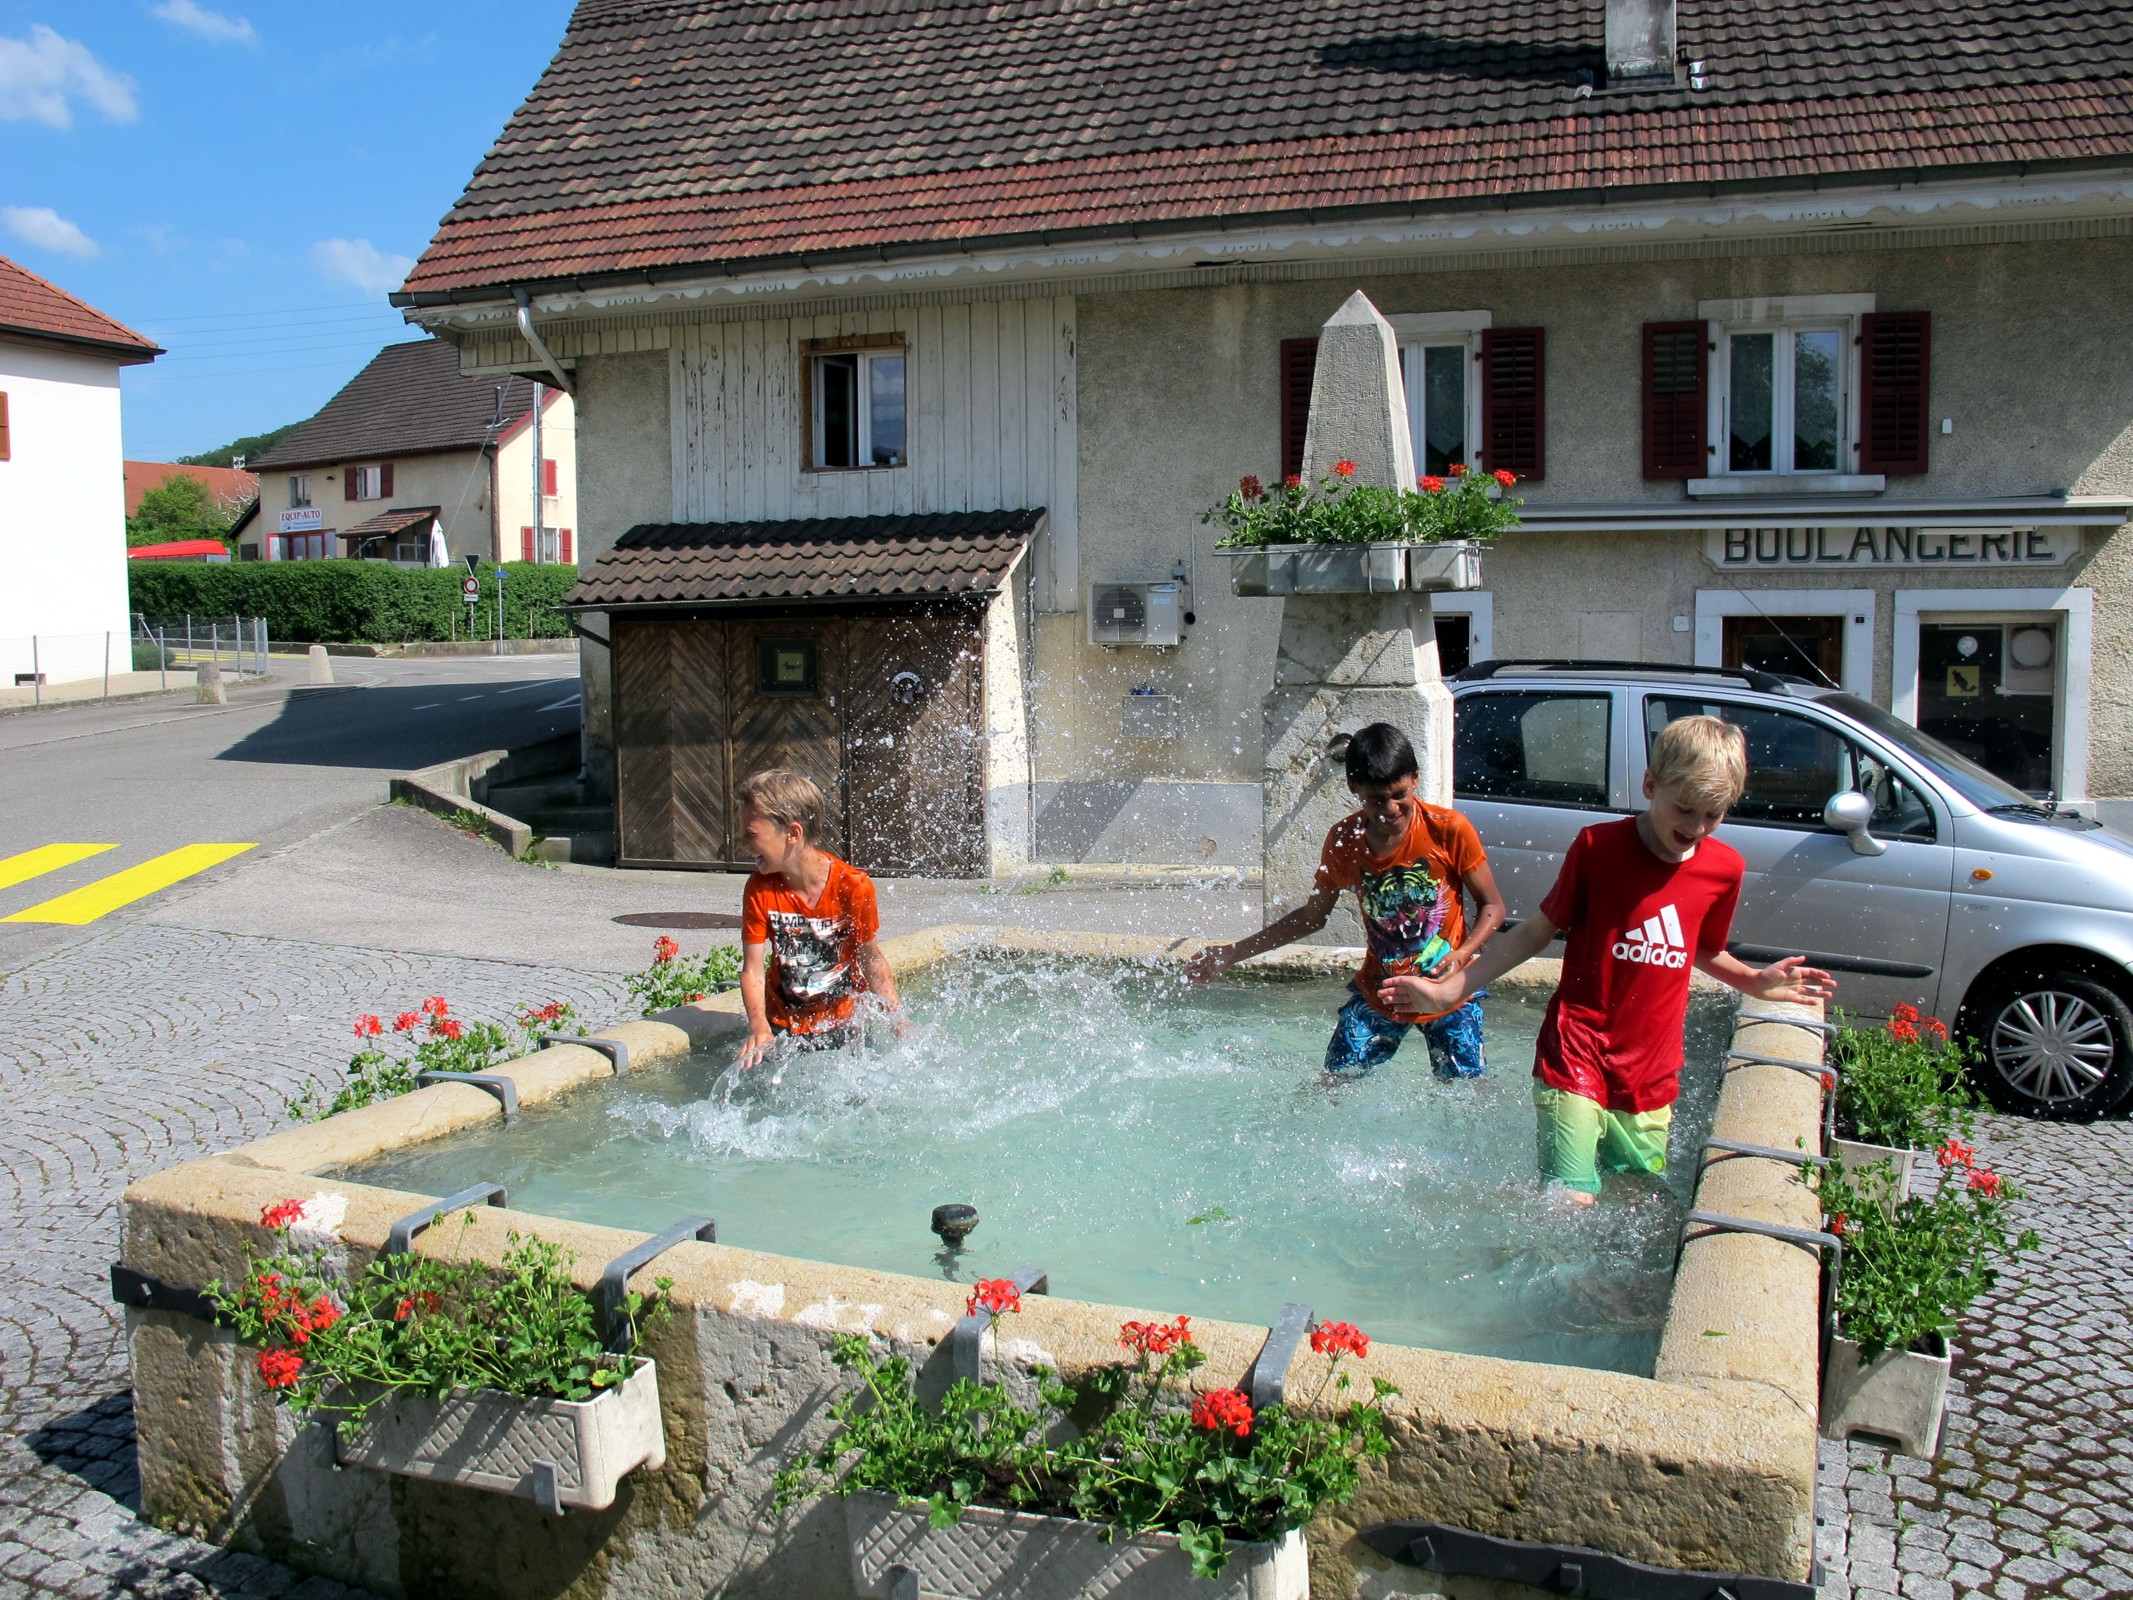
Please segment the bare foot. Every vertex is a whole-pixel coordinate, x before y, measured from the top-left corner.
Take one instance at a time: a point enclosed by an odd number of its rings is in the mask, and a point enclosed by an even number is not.
[[[1563,1209],[1577,1209],[1596,1205],[1598,1196],[1560,1184],[1556,1183],[1548,1185],[1546,1193],[1548,1201],[1552,1206]]]

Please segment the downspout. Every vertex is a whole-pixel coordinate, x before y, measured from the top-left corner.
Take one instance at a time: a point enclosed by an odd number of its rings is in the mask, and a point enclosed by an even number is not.
[[[575,387],[549,348],[536,331],[533,324],[528,291],[522,287],[512,290],[516,308],[516,320],[518,329],[536,357],[553,375],[556,386],[575,397]]]

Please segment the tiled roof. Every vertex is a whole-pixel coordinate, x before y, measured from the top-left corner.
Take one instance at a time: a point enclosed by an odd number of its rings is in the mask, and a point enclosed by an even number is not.
[[[555,59],[484,160],[408,280],[403,299],[547,280],[759,263],[813,253],[914,249],[1380,207],[1555,201],[1593,191],[1897,174],[1995,164],[2133,157],[2133,3],[2109,0],[1680,0],[1678,43],[1706,66],[1706,88],[1577,95],[1580,81],[1604,80],[1603,0],[685,0],[581,0]]]
[[[252,472],[479,447],[532,409],[532,386],[528,380],[461,377],[457,348],[438,340],[425,339],[386,346],[313,417],[247,466]],[[492,429],[499,380],[503,388],[503,427]]]
[[[996,592],[1045,513],[1041,508],[988,512],[729,523],[647,524],[631,529],[582,576],[563,604],[591,609],[765,601],[973,595]]]
[[[0,256],[0,337],[10,333],[90,347],[111,353],[126,365],[148,361],[164,353],[162,348],[9,259]]]
[[[441,508],[437,505],[406,508],[394,508],[377,514],[340,533],[342,539],[360,540],[376,536],[393,536],[417,527],[437,517]]]
[[[124,464],[125,514],[132,517],[146,493],[161,486],[171,477],[187,477],[199,482],[219,504],[233,508],[258,497],[258,476],[248,470],[195,465],[127,460]]]

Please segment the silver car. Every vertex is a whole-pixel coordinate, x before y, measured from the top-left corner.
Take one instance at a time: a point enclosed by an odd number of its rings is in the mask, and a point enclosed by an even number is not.
[[[1750,767],[1749,787],[1718,835],[1744,856],[1747,874],[1730,950],[1757,965],[1797,952],[1838,975],[1843,1008],[1874,1018],[1907,1001],[1976,1042],[1979,1087],[1999,1108],[2045,1118],[2092,1118],[2133,1096],[2133,844],[2092,821],[2023,793],[1864,699],[1746,669],[1661,667],[1599,662],[1484,662],[1455,675],[1455,803],[1481,833],[1514,918],[1532,913],[1552,883],[1565,850],[1583,826],[1640,810],[1649,742],[1668,721],[1690,714],[1716,714],[1744,729]]]

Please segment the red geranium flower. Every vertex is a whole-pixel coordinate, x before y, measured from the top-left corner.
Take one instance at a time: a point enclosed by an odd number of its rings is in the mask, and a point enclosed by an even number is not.
[[[441,1295],[432,1291],[420,1291],[412,1295],[404,1297],[397,1303],[395,1310],[395,1320],[404,1321],[418,1312],[433,1312],[441,1306]]]
[[[1922,1031],[1930,1033],[1941,1040],[1945,1040],[1949,1037],[1947,1026],[1940,1019],[1928,1017],[1922,1020],[1919,1025]]]
[[[375,1015],[365,1014],[357,1018],[353,1026],[353,1031],[358,1038],[374,1038],[379,1036],[382,1031],[381,1019]]]
[[[302,1359],[292,1352],[281,1350],[262,1351],[258,1358],[258,1369],[264,1382],[271,1388],[282,1389],[293,1387],[299,1380],[303,1364]]]
[[[1313,1351],[1322,1354],[1353,1355],[1359,1358],[1368,1357],[1369,1338],[1353,1324],[1342,1322],[1321,1322],[1312,1329],[1310,1341]]]
[[[1465,463],[1452,463],[1448,470],[1451,477],[1464,477],[1470,469]]]
[[[444,997],[438,996],[432,996],[424,1001],[421,1008],[424,1013],[433,1017],[441,1017],[446,1015],[449,1009],[448,1004]]]
[[[1344,459],[1334,463],[1332,470],[1335,475],[1343,478],[1352,477],[1357,471],[1356,465],[1353,461]]]
[[[1144,1355],[1162,1356],[1181,1346],[1193,1343],[1188,1330],[1189,1317],[1180,1316],[1171,1324],[1131,1321],[1122,1324],[1119,1342],[1124,1348]]]
[[[1444,491],[1447,482],[1441,477],[1425,475],[1418,480],[1421,488],[1427,493],[1438,493]]]
[[[1516,481],[1515,474],[1505,469],[1497,469],[1493,474],[1495,481],[1500,485],[1507,488],[1513,486]]]
[[[561,1021],[565,1008],[562,1002],[552,1002],[545,1006],[527,1011],[521,1018],[523,1026],[530,1027],[541,1024],[552,1024]]]
[[[1284,477],[1282,486],[1286,489],[1293,490],[1301,487],[1302,481],[1301,476],[1297,474],[1291,474]]]
[[[1265,492],[1262,482],[1256,475],[1247,474],[1240,479],[1239,489],[1245,500],[1255,500],[1263,496]]]
[[[1908,1003],[1898,1003],[1893,1009],[1891,1015],[1893,1020],[1898,1020],[1914,1023],[1920,1019],[1921,1013],[1915,1005]]]
[[[1821,1086],[1824,1093],[1834,1092],[1837,1080],[1835,1074],[1824,1071],[1821,1075]]]
[[[432,1036],[457,1041],[462,1035],[464,1030],[463,1025],[459,1020],[440,1016],[432,1019],[430,1030]]]
[[[1829,1230],[1832,1234],[1840,1237],[1845,1233],[1846,1216],[1840,1213],[1831,1217]]]
[[[397,1032],[407,1032],[420,1025],[423,1019],[419,1012],[400,1012],[396,1017],[393,1024],[393,1030]]]
[[[1021,1311],[1021,1293],[1010,1279],[989,1279],[978,1281],[967,1302],[966,1314],[974,1315],[982,1311],[992,1316]]]
[[[680,946],[673,940],[663,935],[654,940],[654,964],[663,964],[675,958],[679,954]]]
[[[1248,1398],[1239,1390],[1225,1388],[1197,1397],[1192,1408],[1191,1419],[1195,1426],[1211,1432],[1231,1431],[1239,1438],[1249,1436],[1254,1414]]]
[[[1968,1181],[1968,1189],[1987,1198],[1998,1198],[2001,1192],[2001,1178],[1989,1169],[1976,1169],[1971,1172]]]
[[[302,1219],[304,1214],[302,1202],[292,1198],[279,1201],[262,1209],[260,1221],[263,1227],[275,1230],[285,1229]]]
[[[1919,1036],[1917,1027],[1910,1021],[1900,1018],[1892,1018],[1888,1025],[1888,1031],[1893,1040],[1907,1043],[1916,1042]]]
[[[1944,1170],[1957,1166],[1969,1168],[1974,1164],[1974,1148],[1951,1136],[1944,1143],[1937,1152],[1938,1165]]]

